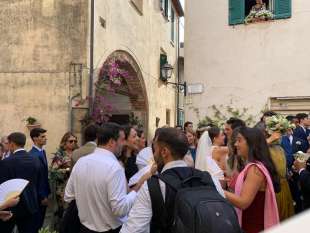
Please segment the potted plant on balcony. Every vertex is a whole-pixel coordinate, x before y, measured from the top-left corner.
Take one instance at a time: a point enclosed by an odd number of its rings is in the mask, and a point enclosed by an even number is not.
[[[25,119],[26,123],[26,127],[30,130],[34,129],[32,128],[37,128],[41,127],[41,125],[36,118],[29,116],[29,117]]]
[[[268,9],[267,8],[265,2],[264,4],[262,0],[257,0],[256,2],[257,4],[253,6],[248,16],[244,19],[245,24],[260,22],[271,20],[275,17],[274,16],[272,12]]]

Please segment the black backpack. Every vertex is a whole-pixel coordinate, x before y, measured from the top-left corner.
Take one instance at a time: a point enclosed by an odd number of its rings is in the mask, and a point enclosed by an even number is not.
[[[150,229],[152,233],[238,233],[242,233],[235,210],[231,204],[219,194],[209,173],[187,167],[171,168],[157,176],[153,176],[148,181],[148,186],[152,204],[153,215]],[[159,179],[166,184],[165,200],[164,202],[159,183]]]

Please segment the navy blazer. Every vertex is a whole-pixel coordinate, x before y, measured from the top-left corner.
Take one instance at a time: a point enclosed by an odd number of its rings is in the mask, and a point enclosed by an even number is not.
[[[288,135],[284,135],[281,139],[281,147],[284,149],[286,157],[287,165],[287,166],[290,170],[292,166],[294,161],[294,154],[299,151],[305,151],[307,147],[307,146],[304,141],[298,138],[293,135],[293,140],[291,145]]]
[[[40,167],[39,160],[31,156],[24,150],[23,151],[19,151],[13,154],[8,158],[4,160],[0,161],[0,184],[8,180],[17,178],[24,179],[30,182],[20,196],[20,201],[17,206],[16,206],[11,209],[16,217],[22,217],[26,216],[30,214],[36,214],[39,210],[39,204],[38,193],[40,181]]]
[[[307,151],[309,148],[309,143],[307,137],[309,136],[310,132],[309,128],[308,130],[307,128],[305,133],[304,129],[300,126],[297,126],[294,131],[293,135],[298,138],[302,140],[305,144],[306,145],[303,151],[303,152],[307,152]]]
[[[39,159],[40,163],[41,181],[40,187],[38,195],[39,195],[39,200],[43,200],[43,199],[48,197],[51,192],[49,183],[48,174],[48,164],[45,152],[41,151],[34,147],[32,147],[32,148],[28,153],[32,156],[38,159]]]
[[[299,176],[301,191],[303,196],[304,202],[304,207],[305,209],[309,209],[310,207],[310,173],[309,168],[310,158],[307,162],[308,166],[308,168],[300,173],[300,178]]]

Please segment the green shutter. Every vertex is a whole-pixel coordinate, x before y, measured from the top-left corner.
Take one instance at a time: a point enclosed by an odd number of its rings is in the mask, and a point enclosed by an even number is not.
[[[282,19],[289,18],[291,17],[292,7],[292,1],[290,0],[275,0],[274,5],[274,9],[275,19]]]
[[[165,0],[165,5],[164,14],[167,18],[168,16],[169,10],[168,5],[169,7],[169,3],[168,0]]]
[[[175,40],[175,13],[173,8],[171,5],[171,41],[174,42]]]
[[[229,0],[229,25],[243,24],[245,16],[244,17],[245,11],[245,0]]]

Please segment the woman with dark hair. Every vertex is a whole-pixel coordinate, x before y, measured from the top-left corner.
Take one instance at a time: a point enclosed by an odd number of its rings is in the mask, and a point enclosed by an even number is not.
[[[145,134],[143,130],[141,129],[137,129],[136,132],[137,130],[138,142],[138,150],[140,151],[146,147],[147,145],[146,135]]]
[[[211,140],[212,144],[211,153],[212,153],[212,157],[216,162],[221,169],[222,169],[225,174],[226,170],[226,166],[228,155],[228,147],[226,146],[224,146],[225,136],[223,132],[220,128],[216,127],[212,127],[207,131],[209,132],[209,136]]]
[[[239,174],[244,168],[244,162],[242,157],[238,155],[236,147],[234,146],[236,142],[237,138],[237,136],[239,133],[239,128],[241,127],[238,127],[234,129],[232,133],[231,138],[228,143],[229,153],[229,155],[227,161],[226,169],[227,183],[228,190],[234,192],[235,188],[235,185]]]
[[[280,192],[280,181],[274,164],[271,158],[267,143],[264,136],[260,130],[256,128],[241,127],[237,136],[235,145],[238,155],[242,157],[245,162],[245,167],[238,176],[235,188],[235,194],[230,192],[225,192],[226,197],[232,204],[238,208],[237,211],[239,222],[245,232],[250,233],[258,233],[279,223],[279,218],[275,192]]]
[[[125,173],[127,180],[128,181],[134,175],[138,172],[138,168],[136,164],[136,157],[138,150],[138,139],[137,132],[135,128],[131,126],[126,126],[124,129],[125,135],[125,139],[126,141],[121,153],[121,155],[119,159],[125,169]]]

